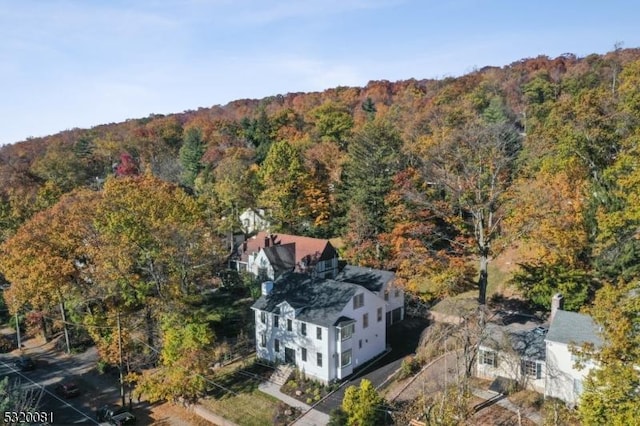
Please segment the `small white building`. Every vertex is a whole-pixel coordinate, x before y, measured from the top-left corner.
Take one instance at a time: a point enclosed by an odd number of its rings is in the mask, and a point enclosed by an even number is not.
[[[590,343],[596,348],[600,347],[602,343],[599,333],[599,328],[590,316],[559,309],[552,313],[552,320],[546,338],[546,350],[547,364],[545,390],[545,397],[553,397],[561,399],[573,406],[577,403],[582,392],[584,379],[595,365],[591,360],[579,360],[574,352],[579,351],[580,347],[586,343]],[[582,369],[577,366],[578,361],[582,361]]]
[[[489,324],[487,328],[487,336],[478,347],[478,352],[476,373],[479,377],[491,379],[505,378],[550,397],[558,398],[573,406],[577,404],[581,393],[584,379],[596,365],[588,359],[581,359],[577,355],[584,344],[588,343],[596,349],[602,345],[598,327],[590,316],[583,314],[562,310],[563,295],[557,294],[553,297],[548,329],[534,324],[523,327],[514,327],[507,324]]]
[[[293,364],[307,376],[325,383],[346,378],[358,367],[386,350],[386,304],[384,299],[360,285],[296,273],[286,273],[274,281],[263,283],[262,296],[251,306],[255,313],[257,357],[268,361]]]
[[[543,393],[545,388],[545,342],[546,328],[534,325],[524,329],[515,329],[508,326],[500,326],[493,324],[487,324],[487,331],[488,337],[479,345],[478,352],[476,373],[479,378],[494,379],[504,378],[521,388],[526,388]]]
[[[252,234],[259,231],[267,231],[270,229],[271,225],[267,217],[267,213],[265,209],[257,208],[248,208],[242,212],[239,216],[242,231],[246,234]]]

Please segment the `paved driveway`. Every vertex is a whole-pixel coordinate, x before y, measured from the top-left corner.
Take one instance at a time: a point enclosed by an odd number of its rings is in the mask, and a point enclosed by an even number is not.
[[[399,367],[405,356],[415,353],[422,331],[427,327],[428,323],[425,319],[408,318],[397,324],[395,324],[387,330],[387,344],[391,347],[391,351],[372,363],[355,372],[352,378],[348,380],[335,392],[318,404],[315,408],[320,411],[329,414],[334,409],[341,405],[344,394],[347,387],[353,385],[358,386],[363,378],[369,379],[376,388],[382,386]]]

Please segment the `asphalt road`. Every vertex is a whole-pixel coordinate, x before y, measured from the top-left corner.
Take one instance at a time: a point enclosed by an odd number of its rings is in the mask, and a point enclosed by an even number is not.
[[[26,420],[34,420],[30,423],[37,424],[48,423],[56,425],[71,424],[99,424],[94,418],[87,400],[89,396],[81,395],[72,399],[66,400],[55,393],[54,389],[67,375],[67,371],[72,372],[74,366],[63,363],[53,362],[46,357],[36,359],[36,369],[29,371],[20,371],[13,364],[17,356],[6,354],[0,356],[0,377],[8,376],[13,381],[18,381],[24,389],[28,389],[35,395],[41,396],[41,403],[37,413],[24,414]],[[26,415],[33,418],[27,419]]]
[[[365,378],[371,381],[373,385],[377,388],[383,385],[386,381],[400,366],[405,356],[415,353],[422,331],[427,327],[428,322],[422,319],[410,318],[392,326],[387,331],[387,343],[391,351],[370,364],[355,372],[353,376],[344,383],[340,388],[318,404],[315,408],[328,415],[335,408],[341,406],[346,388],[352,385],[359,386],[360,382]]]
[[[119,378],[117,374],[98,374],[95,367],[98,360],[98,355],[95,346],[82,353],[68,355],[55,349],[53,343],[37,346],[31,341],[27,341],[22,352],[36,361],[36,368],[31,371],[18,371],[14,364],[19,354],[17,350],[7,354],[0,354],[0,377],[8,376],[19,381],[23,386],[36,389],[42,389],[42,398],[38,411],[46,413],[48,417],[53,416],[52,425],[65,425],[82,424],[95,425],[100,424],[95,419],[96,409],[105,404],[119,404],[120,400]],[[80,390],[80,396],[67,399],[55,393],[56,386],[65,381],[74,381]],[[151,424],[149,403],[135,401],[132,412],[136,415],[139,424]]]

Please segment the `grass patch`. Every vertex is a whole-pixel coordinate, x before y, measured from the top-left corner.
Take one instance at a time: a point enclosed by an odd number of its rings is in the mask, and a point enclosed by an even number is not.
[[[234,395],[230,394],[218,399],[205,399],[201,401],[203,405],[210,409],[217,414],[242,426],[260,426],[272,424],[279,401],[275,398],[262,392],[257,389],[251,391]]]

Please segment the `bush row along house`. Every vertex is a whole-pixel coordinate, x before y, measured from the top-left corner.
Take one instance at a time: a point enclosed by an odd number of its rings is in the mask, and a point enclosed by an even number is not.
[[[588,360],[579,360],[575,353],[585,342],[597,348],[602,344],[599,334],[599,329],[591,317],[583,314],[562,310],[562,296],[557,294],[553,297],[551,314],[548,329],[537,324],[520,326],[508,325],[504,326],[490,325],[487,330],[488,337],[479,347],[477,366],[477,373],[479,377],[492,379],[505,378],[519,385],[536,391],[547,397],[559,398],[571,406],[578,403],[584,379],[595,365]]]
[[[256,351],[259,358],[272,362],[293,364],[308,377],[326,383],[346,378],[357,368],[386,350],[386,332],[388,326],[404,319],[404,291],[394,285],[395,276],[393,272],[347,265],[339,271],[337,253],[328,241],[287,235],[273,235],[262,232],[241,247],[236,264],[238,268],[252,272],[259,278],[268,280],[262,283],[262,294],[252,307],[255,314]],[[287,268],[281,268],[283,256],[278,257],[267,255],[274,247],[288,254],[287,259],[312,259],[305,264],[299,261],[286,263]],[[266,267],[254,267],[260,259],[270,260]]]

